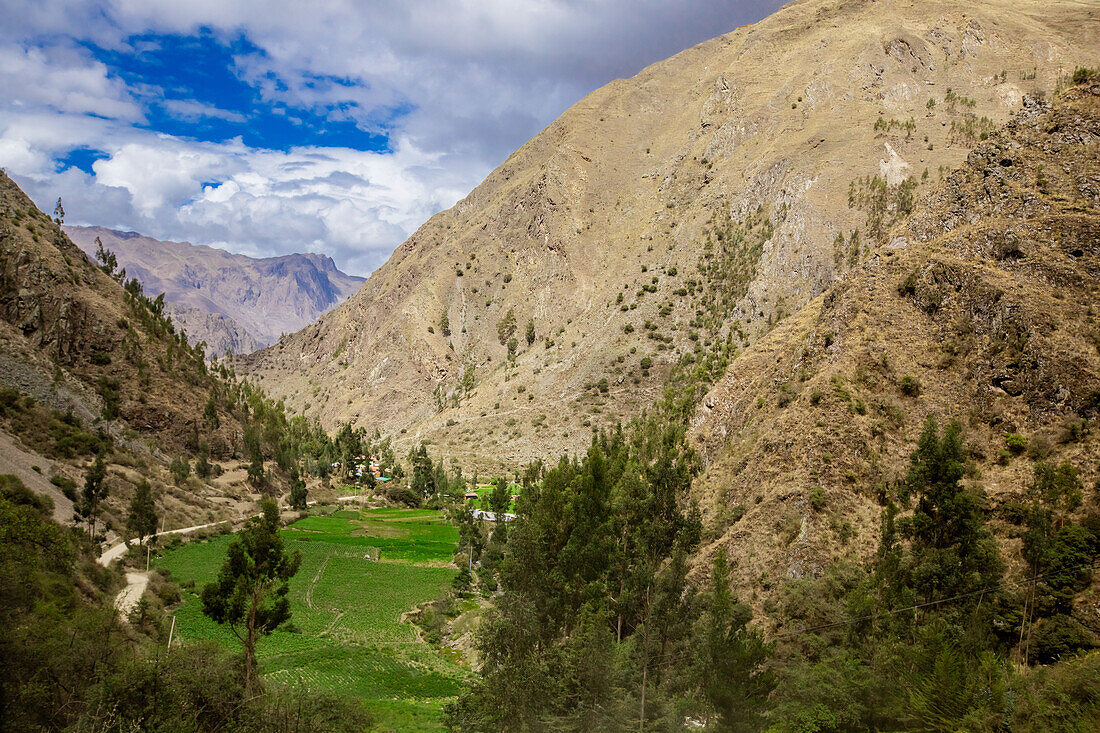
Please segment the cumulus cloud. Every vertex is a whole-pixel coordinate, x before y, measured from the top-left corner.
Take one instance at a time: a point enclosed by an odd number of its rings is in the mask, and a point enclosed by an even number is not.
[[[134,229],[159,238],[186,239],[260,256],[307,250],[326,251],[350,272],[367,273],[424,220],[464,195],[494,166],[583,95],[611,79],[635,73],[645,65],[775,10],[778,0],[721,0],[714,2],[624,0],[584,3],[574,0],[337,0],[321,3],[275,0],[261,10],[247,0],[110,0],[100,3],[73,3],[66,0],[7,0],[0,36],[0,161],[42,206],[63,195],[72,221]],[[248,112],[202,99],[180,99],[142,81],[130,84],[95,56],[94,47],[134,56],[155,48],[156,36],[212,34],[233,49],[232,72],[269,108],[293,121],[348,122],[390,140],[383,151],[365,151],[306,142],[272,147],[156,129],[157,114],[166,113],[175,122],[245,123]],[[83,171],[61,163],[75,149],[101,151]]]

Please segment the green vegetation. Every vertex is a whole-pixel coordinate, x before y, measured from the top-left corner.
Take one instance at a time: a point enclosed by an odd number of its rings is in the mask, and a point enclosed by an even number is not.
[[[0,726],[6,731],[210,731],[229,730],[241,733],[300,730],[358,733],[371,724],[370,718],[353,699],[283,685],[272,680],[261,690],[245,691],[240,659],[214,644],[174,643],[170,652],[165,652],[169,629],[144,601],[124,627],[111,601],[117,588],[116,575],[94,562],[91,542],[83,532],[59,525],[50,518],[53,507],[49,499],[37,497],[13,476],[0,476],[0,647],[4,650],[0,673]],[[171,596],[171,588],[157,580],[149,588]]]
[[[698,267],[703,281],[698,286],[702,291],[703,315],[696,318],[693,327],[715,328],[724,320],[731,316],[738,302],[745,295],[749,284],[755,276],[757,263],[763,252],[764,243],[770,239],[774,232],[773,221],[762,206],[735,222],[726,209],[724,215],[713,218],[705,234],[702,256]],[[687,285],[689,293],[695,289],[697,283],[688,280]],[[777,212],[777,216],[783,216],[783,212]]]
[[[502,594],[478,636],[483,676],[446,711],[452,730],[663,730],[681,727],[685,718],[708,721],[719,730],[816,731],[843,730],[1087,730],[1100,715],[1100,652],[1090,652],[1094,636],[1071,613],[1075,596],[1090,586],[1100,550],[1100,517],[1076,523],[1070,517],[1082,504],[1082,484],[1072,464],[1036,464],[1034,481],[1012,520],[1025,526],[1022,549],[1029,566],[1025,583],[1009,581],[987,521],[984,496],[964,481],[966,456],[962,427],[954,421],[942,429],[929,417],[902,482],[884,494],[881,541],[877,554],[862,566],[839,563],[819,577],[790,582],[780,603],[764,607],[777,625],[768,643],[749,625],[752,615],[729,591],[730,560],[719,550],[709,578],[687,576],[686,559],[699,541],[699,522],[683,504],[696,464],[668,410],[658,404],[654,417],[635,423],[630,431],[596,435],[584,460],[562,462],[548,471],[537,465],[516,509],[522,519],[481,551],[482,569],[491,564]],[[824,510],[826,494],[817,487],[808,496],[812,510]],[[478,533],[464,529],[462,543],[477,551]],[[1056,662],[1056,666],[1026,674],[1021,667]],[[784,532],[797,534],[796,518]]]
[[[869,235],[876,244],[884,243],[888,232],[892,226],[906,218],[913,211],[914,193],[918,183],[910,177],[898,184],[888,184],[886,180],[878,175],[874,175],[850,181],[848,198],[849,208],[855,208],[866,212],[866,224]]]
[[[301,565],[301,553],[285,553],[279,530],[279,509],[272,500],[262,502],[262,515],[252,519],[227,548],[227,556],[215,580],[205,585],[201,595],[203,613],[215,622],[228,625],[243,645],[245,666],[244,687],[250,692],[257,688],[256,671],[256,644],[259,637],[269,635],[291,617],[288,598],[289,582]]]
[[[287,595],[290,623],[275,630],[257,648],[257,661],[264,680],[289,684],[304,682],[309,688],[357,697],[386,726],[396,730],[439,730],[439,713],[443,704],[460,692],[468,673],[450,658],[419,640],[416,627],[401,620],[402,614],[447,592],[457,572],[451,562],[459,532],[437,511],[393,508],[305,517],[279,532],[286,553],[301,553],[301,567],[290,581]],[[176,614],[178,635],[187,640],[210,639],[235,650],[240,645],[230,634],[202,614],[200,597],[193,591],[214,579],[233,536],[227,536],[203,542],[190,543],[164,553],[155,563],[190,589]]]

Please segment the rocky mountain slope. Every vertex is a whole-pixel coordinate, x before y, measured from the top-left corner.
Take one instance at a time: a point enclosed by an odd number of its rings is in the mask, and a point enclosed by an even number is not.
[[[65,226],[65,232],[91,257],[95,256],[97,238],[114,253],[129,275],[138,278],[150,294],[164,293],[172,319],[184,329],[193,343],[204,341],[210,354],[248,353],[278,340],[280,334],[293,332],[316,320],[319,316],[357,291],[365,279],[340,272],[328,256],[310,253],[258,259],[184,242],[159,241],[133,232],[121,232],[99,227]]]
[[[166,322],[91,261],[46,214],[40,212],[7,175],[0,177],[0,359],[4,362],[0,386],[11,388],[59,410],[71,410],[84,424],[101,424],[121,438],[129,431],[150,437],[157,448],[173,449],[182,446],[192,432],[191,425],[202,424],[206,394],[216,381],[186,343],[167,328]],[[221,431],[209,430],[211,444],[230,445],[236,431],[230,419]]]
[[[1100,411],[1100,77],[1095,75],[1049,104],[1031,99],[1005,128],[977,146],[879,250],[834,286],[734,360],[697,411],[692,435],[709,465],[692,490],[711,527],[708,549],[727,546],[740,586],[758,602],[784,580],[817,573],[839,558],[867,558],[875,549],[883,502],[894,496],[927,415],[963,423],[970,457],[967,483],[984,494],[1007,559],[1021,565],[1019,511],[1039,463],[1073,466],[1083,490],[1083,513],[1100,510],[1100,436],[1093,427]],[[1096,596],[1081,601],[1086,624],[1096,627]]]
[[[465,199],[421,226],[349,301],[291,337],[238,363],[268,390],[331,425],[344,420],[398,435],[404,441],[430,440],[444,453],[496,468],[586,446],[590,427],[627,419],[654,401],[673,363],[695,348],[726,354],[754,343],[867,259],[886,239],[886,232],[984,137],[1013,116],[1025,94],[1051,93],[1077,64],[1096,65],[1100,7],[1084,2],[893,0],[874,2],[803,0],[756,24],[714,39],[591,93],[511,156]]]
[[[0,474],[14,473],[33,490],[53,498],[57,519],[72,520],[74,501],[83,487],[86,467],[97,452],[106,456],[109,496],[103,501],[100,530],[120,531],[129,498],[139,481],[149,480],[157,493],[160,510],[169,526],[234,516],[235,508],[224,495],[214,500],[211,489],[201,481],[171,480],[167,464],[181,456],[225,460],[239,454],[245,430],[226,397],[235,388],[209,368],[201,352],[191,348],[170,325],[156,301],[142,295],[133,282],[125,285],[92,264],[82,251],[6,175],[0,174]]]

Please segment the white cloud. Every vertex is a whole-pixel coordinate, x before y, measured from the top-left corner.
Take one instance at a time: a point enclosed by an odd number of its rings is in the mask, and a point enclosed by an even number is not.
[[[261,256],[308,249],[330,252],[341,266],[362,273],[374,267],[427,217],[461,197],[509,153],[594,87],[775,10],[779,0],[721,0],[714,2],[623,0],[583,3],[578,0],[334,0],[318,3],[278,0],[258,6],[246,0],[110,0],[100,3],[59,0],[5,0],[5,24],[0,29],[0,160],[43,206],[63,194],[72,220],[135,229],[160,238],[188,239]],[[261,51],[237,56],[235,71],[267,101],[353,121],[365,130],[390,134],[392,153],[302,146],[283,152],[249,148],[239,140],[209,143],[162,136],[141,126],[152,103],[181,120],[239,120],[241,114],[197,100],[158,100],[155,89],[128,88],[80,44],[84,42],[135,53],[130,36],[147,33],[194,34],[206,28],[227,41],[242,36]],[[72,169],[58,176],[55,160],[78,146],[104,151],[91,176]]]

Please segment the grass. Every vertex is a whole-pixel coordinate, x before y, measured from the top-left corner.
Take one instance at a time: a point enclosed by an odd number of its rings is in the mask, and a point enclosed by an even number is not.
[[[484,503],[487,508],[488,502],[495,488],[494,484],[479,484],[476,490],[479,503]],[[511,495],[518,495],[522,493],[523,487],[521,484],[508,482],[508,490]],[[515,512],[515,502],[510,500],[508,512]]]
[[[290,583],[291,625],[262,640],[258,648],[259,665],[267,679],[335,691],[362,699],[376,716],[382,730],[440,730],[441,706],[458,694],[470,674],[449,655],[444,655],[420,640],[414,625],[400,621],[403,613],[445,592],[456,572],[450,562],[458,531],[445,523],[439,512],[402,509],[376,509],[362,512],[348,511],[302,519],[282,531],[287,550],[302,552],[302,567]],[[232,535],[188,544],[165,553],[156,564],[171,571],[177,581],[195,580],[195,587],[184,592],[184,602],[176,613],[177,633],[183,639],[214,639],[234,649],[239,646],[231,633],[203,616],[197,594],[217,573]]]

